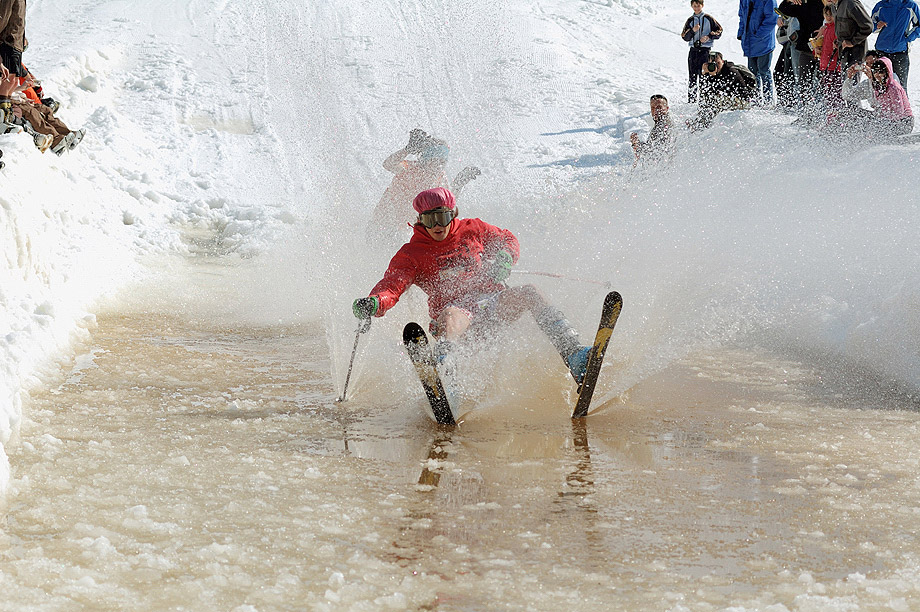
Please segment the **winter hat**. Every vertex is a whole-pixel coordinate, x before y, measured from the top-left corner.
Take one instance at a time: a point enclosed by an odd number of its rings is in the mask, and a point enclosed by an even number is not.
[[[456,209],[456,204],[454,194],[446,188],[440,187],[423,191],[414,198],[413,205],[414,210],[419,214],[437,208],[442,207],[451,210]]]
[[[428,161],[441,160],[445,161],[448,159],[449,149],[445,141],[437,139],[432,139],[431,142],[418,156],[419,161],[427,162]]]

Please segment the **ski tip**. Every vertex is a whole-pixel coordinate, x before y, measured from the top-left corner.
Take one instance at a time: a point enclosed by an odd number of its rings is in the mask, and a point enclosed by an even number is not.
[[[622,298],[619,292],[615,291],[610,291],[605,298],[605,303],[610,305],[620,303],[618,304],[622,304]]]
[[[404,327],[403,338],[404,343],[417,342],[423,339],[427,341],[427,337],[421,326],[415,322],[410,322]]]

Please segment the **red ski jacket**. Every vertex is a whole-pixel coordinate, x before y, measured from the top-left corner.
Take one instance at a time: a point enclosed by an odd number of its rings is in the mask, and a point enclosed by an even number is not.
[[[452,303],[466,296],[485,294],[503,290],[505,286],[492,280],[486,273],[490,264],[484,261],[502,250],[509,251],[515,263],[519,256],[519,242],[510,231],[493,226],[478,219],[454,219],[449,235],[442,241],[434,241],[421,224],[414,225],[414,233],[409,242],[403,245],[392,259],[382,280],[376,284],[370,293],[379,297],[380,305],[376,316],[380,317],[397,303],[401,295],[414,283],[428,295],[429,313],[432,319],[437,319],[441,311]]]

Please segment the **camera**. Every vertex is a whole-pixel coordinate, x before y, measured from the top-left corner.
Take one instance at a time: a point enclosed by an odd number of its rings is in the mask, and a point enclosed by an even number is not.
[[[696,48],[700,48],[702,47],[702,43],[698,40],[697,40],[693,42],[693,47]]]
[[[715,73],[718,69],[716,61],[717,55],[713,53],[710,53],[708,62],[706,66],[708,72]]]

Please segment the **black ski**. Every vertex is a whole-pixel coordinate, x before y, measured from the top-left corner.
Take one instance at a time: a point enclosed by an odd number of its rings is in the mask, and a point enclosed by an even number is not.
[[[578,389],[578,399],[573,413],[572,418],[583,418],[587,415],[591,400],[596,386],[597,380],[608,344],[622,307],[622,298],[618,292],[614,291],[607,294],[605,298],[598,328],[592,348],[590,352],[585,375]]]
[[[416,322],[410,322],[404,327],[403,340],[424,389],[433,414],[438,424],[447,425],[452,425],[456,423],[448,401],[446,393],[436,366],[436,362],[425,332]]]

